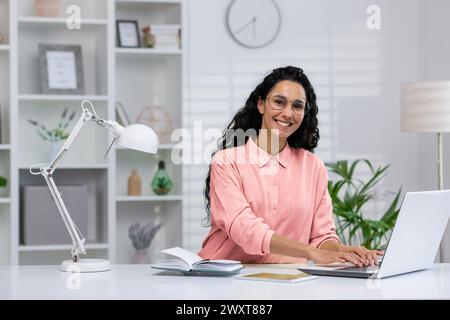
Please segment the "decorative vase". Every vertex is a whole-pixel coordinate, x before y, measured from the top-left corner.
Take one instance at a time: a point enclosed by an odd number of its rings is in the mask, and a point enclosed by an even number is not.
[[[152,181],[151,185],[153,190],[155,194],[160,195],[164,195],[168,194],[171,190],[173,186],[173,183],[166,170],[165,169],[165,162],[163,161],[159,161],[158,168],[158,169]]]
[[[144,47],[149,48],[154,48],[155,44],[155,37],[150,31],[150,27],[148,26],[142,29],[143,33],[142,42]]]
[[[50,163],[54,160],[58,153],[62,145],[62,141],[60,140],[58,141],[52,141],[49,148],[47,156],[47,162]]]
[[[136,249],[133,259],[133,263],[138,264],[150,264],[150,258],[148,254],[147,248],[142,248],[144,249]]]
[[[141,179],[138,173],[137,174],[137,170],[132,170],[132,171],[128,179],[128,195],[131,196],[137,196],[141,195]]]
[[[59,14],[60,0],[34,0],[34,7],[36,16],[51,17],[55,17],[59,16]]]

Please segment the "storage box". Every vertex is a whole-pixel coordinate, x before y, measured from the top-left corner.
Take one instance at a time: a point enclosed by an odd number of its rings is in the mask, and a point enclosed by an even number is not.
[[[23,194],[21,227],[22,231],[22,244],[27,245],[72,244],[71,239],[56,205],[51,196],[50,189],[46,186],[24,186],[22,190]],[[62,197],[70,216],[82,234],[86,236],[87,228],[87,186],[80,185],[74,186],[58,186],[58,189],[61,193]]]

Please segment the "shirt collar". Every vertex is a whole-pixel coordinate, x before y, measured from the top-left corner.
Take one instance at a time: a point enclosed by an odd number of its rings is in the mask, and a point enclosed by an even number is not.
[[[266,165],[272,158],[276,159],[285,169],[289,163],[291,155],[291,148],[287,142],[285,146],[279,153],[274,156],[268,153],[257,145],[253,139],[249,136],[247,143],[247,149],[252,160],[256,162],[260,168]]]

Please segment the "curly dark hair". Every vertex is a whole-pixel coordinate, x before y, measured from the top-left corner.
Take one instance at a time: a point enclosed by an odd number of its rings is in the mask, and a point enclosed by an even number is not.
[[[264,79],[254,90],[248,98],[244,106],[235,115],[224,131],[218,142],[218,150],[212,153],[212,158],[217,151],[237,146],[234,137],[230,141],[230,136],[226,133],[232,130],[242,129],[244,132],[248,130],[254,130],[258,135],[262,124],[262,116],[258,110],[257,106],[259,98],[264,100],[275,85],[280,81],[287,80],[299,83],[304,89],[306,93],[307,103],[307,111],[299,128],[293,134],[288,137],[287,142],[291,148],[303,148],[312,152],[317,146],[319,138],[318,120],[317,118],[318,108],[316,102],[316,95],[312,86],[309,80],[301,68],[290,66],[275,69],[269,74]],[[205,183],[204,193],[206,206],[207,216],[204,220],[206,226],[210,226],[210,186],[211,164],[209,168]],[[245,136],[245,144],[249,137]]]

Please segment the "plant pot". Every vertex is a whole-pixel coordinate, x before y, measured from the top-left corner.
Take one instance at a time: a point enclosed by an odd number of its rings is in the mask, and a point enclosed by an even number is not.
[[[150,257],[149,257],[147,248],[143,249],[136,249],[133,259],[133,263],[138,264],[150,264]]]
[[[34,3],[34,7],[36,16],[49,17],[55,17],[59,16],[59,14],[60,0],[35,0]]]
[[[154,188],[154,190],[155,194],[160,195],[165,195],[169,193],[171,189],[167,188]]]
[[[50,163],[54,160],[57,155],[59,151],[62,146],[62,142],[64,141],[54,141],[56,142],[51,142],[51,144],[48,151],[47,158],[47,162]]]

